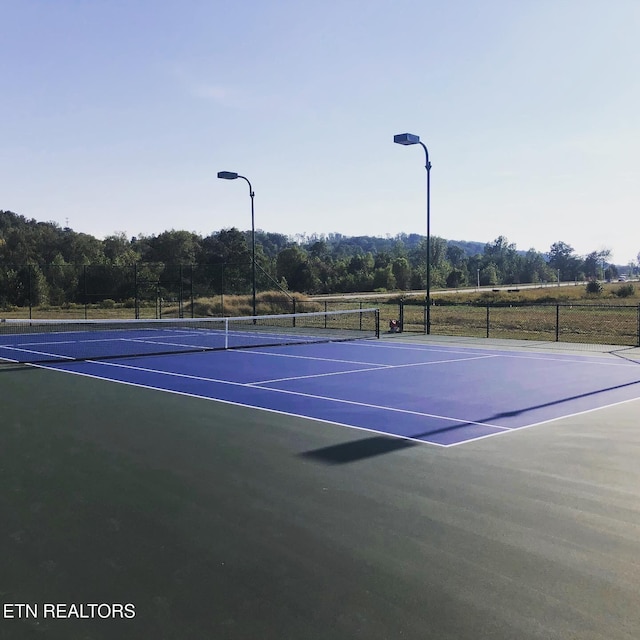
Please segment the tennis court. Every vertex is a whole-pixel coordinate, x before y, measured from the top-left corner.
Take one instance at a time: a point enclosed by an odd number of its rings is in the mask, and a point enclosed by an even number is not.
[[[355,340],[362,335],[380,337],[375,309],[363,310],[232,319],[156,321],[17,323],[0,340],[0,357],[13,361],[37,363],[69,373],[272,411],[442,446],[455,445],[635,399],[639,396],[639,367],[627,359],[606,359],[599,355],[533,353],[459,346],[412,344],[380,340]],[[213,357],[209,350],[222,350]]]
[[[0,529],[11,552],[3,559],[4,602],[136,602],[134,621],[2,620],[13,638],[28,637],[37,628],[59,638],[159,637],[274,638],[636,638],[640,629],[640,505],[638,406],[640,383],[637,349],[568,350],[549,344],[380,335],[377,318],[367,309],[366,314],[286,318],[286,322],[227,322],[220,328],[182,320],[137,324],[27,323],[0,329],[0,388],[3,400],[3,511],[9,515]]]

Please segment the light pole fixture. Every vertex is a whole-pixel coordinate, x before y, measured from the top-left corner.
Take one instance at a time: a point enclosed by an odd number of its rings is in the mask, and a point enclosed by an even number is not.
[[[225,171],[220,171],[217,175],[218,178],[228,180],[234,180],[239,178],[244,180],[248,183],[251,202],[251,219],[252,241],[252,289],[253,315],[257,316],[256,307],[256,272],[255,249],[255,228],[254,205],[254,198],[255,194],[252,188],[250,181],[245,177],[235,172]]]
[[[426,296],[425,319],[425,330],[426,334],[431,334],[430,309],[431,304],[430,295],[430,286],[431,280],[430,275],[431,271],[430,258],[430,176],[431,164],[429,160],[429,155],[427,147],[420,140],[419,136],[408,133],[394,135],[394,143],[406,146],[419,144],[423,147],[425,154],[425,166],[427,173],[427,204],[426,208],[427,236],[426,281]]]

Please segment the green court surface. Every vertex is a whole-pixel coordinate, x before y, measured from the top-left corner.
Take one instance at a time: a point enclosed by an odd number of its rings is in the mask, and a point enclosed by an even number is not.
[[[26,366],[0,365],[0,601],[0,638],[80,640],[133,639],[253,639],[568,640],[636,640],[640,633],[640,400],[630,402],[450,448],[440,448],[295,417]],[[43,604],[134,604],[135,617],[43,617]],[[16,602],[38,605],[38,616],[17,616]]]

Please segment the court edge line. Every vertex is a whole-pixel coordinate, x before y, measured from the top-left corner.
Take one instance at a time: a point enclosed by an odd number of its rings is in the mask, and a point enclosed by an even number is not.
[[[457,447],[482,440],[530,428],[624,404],[640,400],[640,398],[633,398],[581,411],[518,427],[507,427],[443,417],[432,414],[425,414],[361,403],[283,390],[271,389],[267,387],[255,387],[260,389],[310,397],[318,399],[355,404],[386,410],[406,412],[433,418],[467,423],[497,429],[495,433],[475,437],[449,444],[445,444],[401,435],[346,423],[342,423],[321,418],[253,405],[240,402],[227,400],[145,385],[137,383],[114,379],[93,374],[66,370],[44,365],[28,363],[26,365],[36,368],[79,376],[136,387],[148,390],[168,393],[257,410],[301,419],[314,421],[376,434],[402,440],[407,440],[421,444],[445,448]],[[148,370],[149,372],[181,376],[185,374],[177,374],[155,370]],[[217,381],[223,383],[241,386],[249,386],[242,383],[235,383],[228,381]],[[214,382],[217,380],[199,377],[200,380]],[[106,363],[90,361],[95,364],[104,364],[113,366],[113,363]],[[120,367],[133,368],[126,365],[115,365]],[[144,370],[140,368],[133,369]]]
[[[394,344],[390,341],[384,340],[377,343],[369,341],[360,340],[353,342],[358,346],[422,352],[456,353],[468,355],[470,351],[484,351],[483,355],[474,357],[502,357],[516,359],[525,359],[611,366],[630,367],[639,363],[634,360],[628,359],[624,362],[616,361],[603,361],[611,352],[603,352],[598,355],[580,355],[546,354],[530,350],[521,352],[493,350],[483,346],[464,346],[446,347],[427,344],[421,345],[412,345],[406,342]],[[30,353],[74,361],[74,357],[23,348],[27,346],[43,346],[59,344],[76,344],[106,342],[112,342],[114,338],[90,339],[89,340],[23,343],[22,347],[6,345],[0,345],[0,349]],[[116,341],[164,345],[207,350],[210,346],[205,346],[177,343],[163,342],[139,338],[117,337]],[[193,335],[200,335],[194,331],[190,332],[168,329],[162,331]],[[320,359],[304,356],[297,356],[281,354],[268,354],[264,352],[258,352],[267,355],[278,355],[284,357],[291,357],[313,359]],[[135,357],[135,354],[123,354],[121,358]],[[243,335],[245,334],[231,331],[229,335]],[[354,360],[355,364],[369,364],[376,365],[379,363],[361,363]],[[302,341],[298,344],[303,345],[312,344]],[[595,361],[594,358],[601,358],[601,361]],[[255,349],[259,349],[261,345],[256,345]],[[230,351],[239,351],[231,347]],[[254,351],[253,347],[246,352]],[[325,359],[338,362],[339,360]]]
[[[260,351],[258,347],[254,348],[244,349],[229,349],[229,352],[237,354],[268,355],[266,356],[300,359],[315,361],[322,361],[336,363],[357,364],[365,366],[394,366],[392,365],[384,365],[380,363],[365,362],[357,360],[350,360],[335,358],[328,358],[313,356],[275,353]],[[296,345],[300,347],[304,345]]]
[[[291,417],[308,421],[314,421],[355,430],[361,431],[395,439],[414,442],[418,444],[446,448],[452,446],[430,441],[396,434],[360,426],[344,423],[268,408],[247,404],[240,402],[208,397],[175,390],[159,388],[131,382],[103,377],[97,375],[54,368],[44,365],[28,364],[32,367],[55,372],[80,376],[103,381],[135,387],[151,391],[156,391],[224,404]]]
[[[519,352],[511,350],[502,350],[498,349],[492,350],[488,347],[482,346],[477,346],[462,347],[458,346],[449,348],[440,346],[432,348],[427,343],[421,348],[417,346],[391,346],[390,340],[378,343],[372,342],[357,342],[358,346],[416,351],[420,352],[429,351],[434,351],[448,353],[468,353],[468,350],[477,351],[482,350],[492,352],[484,354],[498,357],[552,361],[610,366],[632,366],[639,363],[631,359],[624,363],[607,359],[614,352],[598,352],[598,354],[573,354],[563,355],[562,353],[550,354],[531,350],[530,346],[528,351]],[[598,357],[603,361],[594,361]],[[400,343],[406,345],[410,343]]]
[[[640,401],[640,397],[636,397],[589,409],[552,418],[518,427],[513,427],[507,431],[511,432],[515,432],[533,427],[541,426],[547,424],[566,419],[599,411],[632,402]],[[504,435],[504,432],[495,432],[497,433],[488,434],[463,441],[446,446],[453,447],[501,435]]]
[[[278,382],[299,380],[313,378],[319,378],[340,375],[390,369],[396,369],[430,365],[435,364],[445,364],[473,360],[491,358],[500,356],[484,355],[471,357],[445,360],[413,363],[408,363],[393,365],[383,365],[371,363],[370,368],[362,369],[323,373],[289,377],[275,379],[263,380],[250,383],[246,383],[246,386],[258,386]]]
[[[159,370],[109,362],[87,360],[88,363],[111,367],[127,369],[168,376],[216,383],[226,385],[292,395],[320,400],[369,408],[379,410],[418,416],[451,422],[484,427],[501,430],[507,430],[511,428],[489,423],[451,417],[410,410],[330,397],[276,388],[259,386],[258,383],[242,383],[168,371]]]

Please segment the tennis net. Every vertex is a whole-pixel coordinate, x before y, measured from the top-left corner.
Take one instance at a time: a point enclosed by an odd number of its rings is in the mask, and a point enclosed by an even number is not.
[[[103,359],[274,346],[340,341],[379,337],[379,311],[373,308],[351,310],[239,317],[138,320],[0,320],[0,361],[23,363],[61,362],[78,360]]]

